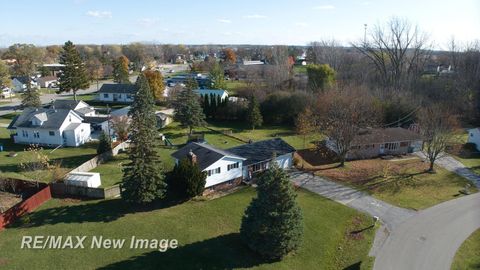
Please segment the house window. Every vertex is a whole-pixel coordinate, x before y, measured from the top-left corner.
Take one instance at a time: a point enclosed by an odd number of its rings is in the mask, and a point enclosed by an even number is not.
[[[104,99],[105,98],[109,98],[109,94],[103,94]]]
[[[208,177],[209,176],[216,174],[220,174],[221,173],[221,169],[219,166],[218,168],[210,170],[207,170],[206,172]]]
[[[131,100],[132,99],[132,95],[128,94],[126,95],[126,99],[130,99]]]
[[[49,135],[52,136],[56,135],[55,134],[55,132],[53,131],[49,131]]]
[[[24,137],[28,137],[28,131],[22,130],[22,136]]]
[[[219,167],[215,169],[215,173],[218,174],[222,173],[221,172],[221,168]]]
[[[231,164],[227,165],[227,171],[229,171],[236,168],[239,168],[239,162],[238,162]]]
[[[39,137],[39,132],[37,131],[33,131],[33,137],[35,138],[39,138],[40,136]]]
[[[399,145],[399,143],[386,143],[385,146],[386,149],[391,150],[397,150],[397,149]]]

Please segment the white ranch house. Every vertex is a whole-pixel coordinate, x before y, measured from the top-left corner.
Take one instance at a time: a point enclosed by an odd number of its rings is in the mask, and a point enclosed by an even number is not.
[[[207,173],[206,183],[205,188],[209,191],[219,190],[235,186],[239,184],[243,181],[249,181],[255,174],[268,169],[273,156],[276,156],[275,160],[280,167],[286,169],[292,167],[293,163],[293,154],[296,150],[280,138],[268,140],[247,144],[224,150],[212,146],[205,143],[190,143],[172,154],[177,164],[182,159],[187,158],[196,163],[202,171]]]
[[[98,93],[97,100],[104,102],[111,103],[131,103],[134,101],[134,97],[138,90],[134,84],[103,84]]]

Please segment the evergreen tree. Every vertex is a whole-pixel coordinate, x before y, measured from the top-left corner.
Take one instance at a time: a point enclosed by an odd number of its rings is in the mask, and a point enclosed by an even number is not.
[[[111,151],[112,149],[112,143],[109,137],[103,130],[99,137],[99,143],[97,147],[97,154],[100,154]]]
[[[113,65],[114,70],[113,71],[113,81],[117,83],[130,84],[129,75],[129,59],[125,56],[121,55],[118,59],[116,59]]]
[[[190,89],[186,89],[186,90],[179,93],[178,97],[174,105],[175,114],[174,118],[184,126],[189,127],[189,133],[192,134],[193,127],[198,126],[203,126],[205,123],[205,116],[199,101],[198,95]]]
[[[212,118],[214,118],[217,112],[217,101],[215,97],[215,95],[211,94],[210,95],[210,103],[211,107],[210,116]]]
[[[205,115],[207,118],[210,117],[210,106],[209,97],[206,93],[204,96],[203,94],[203,111]]]
[[[41,105],[40,95],[38,91],[34,89],[32,89],[31,84],[29,79],[28,81],[26,90],[21,94],[22,98],[21,103],[23,107],[40,107]]]
[[[217,63],[216,62],[210,72],[211,85],[211,89],[221,89],[225,90],[226,88],[226,82],[224,76],[224,71],[222,67]]]
[[[257,196],[252,201],[246,210],[242,220],[240,231],[241,238],[248,247],[259,254],[263,257],[269,259],[280,259],[286,255],[298,249],[302,241],[303,235],[303,219],[301,210],[296,201],[296,195],[294,191],[288,175],[279,167],[276,162],[272,162],[269,169],[258,179]]]
[[[60,64],[64,65],[61,70],[62,72],[59,79],[59,92],[66,92],[73,91],[74,96],[74,100],[77,100],[76,94],[79,89],[85,89],[89,87],[89,77],[84,63],[83,63],[79,53],[75,46],[71,41],[67,41],[64,45],[62,54],[60,56]]]
[[[169,185],[171,185],[173,191],[177,194],[182,197],[191,198],[202,194],[205,188],[206,180],[206,173],[201,171],[197,164],[189,159],[185,158],[178,163],[174,168],[171,175],[171,179]]]
[[[140,74],[136,84],[139,90],[135,96],[133,104],[129,114],[132,119],[130,129],[132,146],[130,148],[129,155],[130,163],[126,164],[123,169],[122,190],[122,197],[129,202],[138,203],[147,203],[165,197],[166,185],[162,168],[157,151],[158,143],[156,125],[156,120],[153,94],[149,88],[148,82],[144,75]]]
[[[186,89],[194,90],[199,89],[199,87],[198,83],[196,79],[192,77],[188,78],[185,85]]]
[[[249,103],[248,108],[247,120],[248,124],[252,127],[252,131],[253,130],[257,127],[261,126],[263,122],[263,118],[260,111],[259,105],[255,97],[253,96],[252,96]]]

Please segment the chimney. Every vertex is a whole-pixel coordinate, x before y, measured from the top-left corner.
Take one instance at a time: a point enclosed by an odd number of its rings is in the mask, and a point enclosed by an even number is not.
[[[193,152],[191,149],[188,154],[188,157],[190,161],[194,164],[198,163],[197,162],[197,157]]]

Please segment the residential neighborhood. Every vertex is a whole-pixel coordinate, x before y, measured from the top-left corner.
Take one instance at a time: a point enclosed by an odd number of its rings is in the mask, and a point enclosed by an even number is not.
[[[480,45],[479,2],[460,0],[454,3],[408,0],[401,5],[391,2],[313,2],[309,0],[267,2],[218,3],[213,1],[176,3],[152,1],[97,2],[87,1],[29,1],[5,3],[4,21],[13,22],[0,33],[0,269],[247,269],[480,270]],[[40,14],[56,14],[56,23],[44,19]]]

